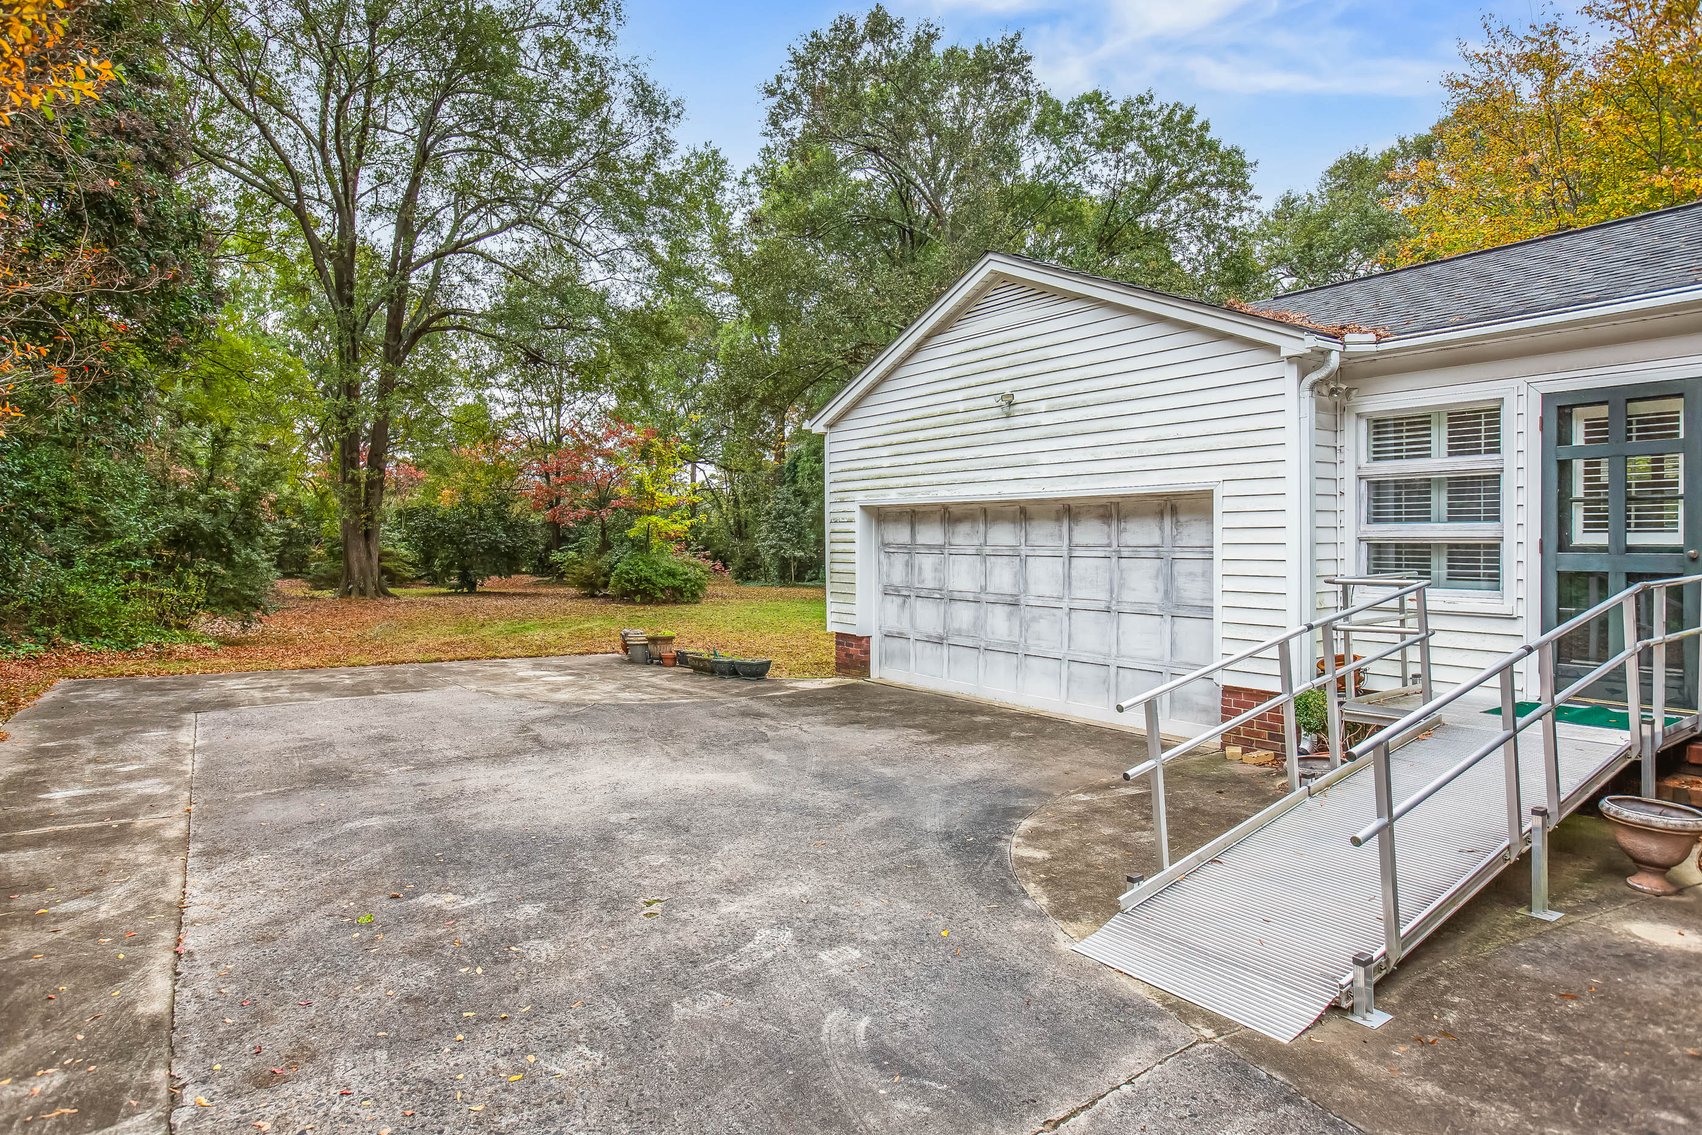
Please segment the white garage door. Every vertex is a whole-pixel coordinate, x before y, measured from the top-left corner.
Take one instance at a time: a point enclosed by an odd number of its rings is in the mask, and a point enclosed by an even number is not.
[[[977,506],[893,508],[880,511],[880,599],[876,675],[890,680],[1104,720],[1119,720],[1114,704],[1213,660],[1215,645],[1213,622],[1213,531],[1210,495],[1189,495]],[[1216,689],[1197,682],[1166,709],[1166,722],[1216,723],[1219,713]]]

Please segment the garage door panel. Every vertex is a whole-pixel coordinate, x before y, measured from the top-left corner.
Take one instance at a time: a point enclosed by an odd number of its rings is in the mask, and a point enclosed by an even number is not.
[[[1198,549],[1209,555],[1214,545],[1215,534],[1209,498],[1202,498],[1197,501],[1187,501],[1185,507],[1179,507],[1174,514],[1173,531],[1171,542],[1173,547]]]
[[[1155,613],[1133,612],[1120,612],[1117,616],[1117,653],[1120,658],[1146,660],[1160,662],[1165,656],[1165,616]]]
[[[1019,506],[987,508],[986,513],[986,542],[989,546],[1000,547],[1013,547],[1022,544],[1022,511]]]
[[[911,600],[913,625],[918,634],[939,636],[945,633],[945,600],[936,597],[916,596]]]
[[[982,636],[982,614],[983,604],[977,600],[959,599],[947,600],[947,624],[946,629],[948,636],[954,639],[973,639],[978,641]]]
[[[944,554],[939,552],[926,552],[918,551],[911,556],[911,586],[920,589],[940,591],[945,589],[946,577]]]
[[[1017,596],[1022,588],[1022,559],[1020,555],[990,553],[985,558],[985,575],[984,588],[986,592],[996,595]]]
[[[1019,663],[1019,693],[1030,697],[1047,701],[1058,701],[1062,666],[1060,658],[1034,654],[1023,654]]]
[[[1067,663],[1067,700],[1076,706],[1097,707],[1107,704],[1110,699],[1112,668],[1109,664],[1072,660]]]
[[[1063,645],[1063,609],[1055,607],[1025,606],[1022,611],[1022,631],[1019,640],[1026,649],[1057,649]]]
[[[1003,693],[1013,693],[1017,692],[1020,655],[1016,652],[989,648],[983,650],[983,682],[986,689]]]
[[[979,547],[984,541],[982,510],[978,508],[948,510],[948,538],[951,545],[958,546]]]
[[[1069,614],[1069,649],[1072,654],[1089,654],[1110,657],[1114,651],[1114,637],[1115,625],[1110,612],[1093,610],[1072,610]]]
[[[1186,497],[1043,502],[981,506],[904,507],[880,514],[877,527],[881,534],[878,669],[882,676],[927,687],[982,694],[1000,700],[1116,721],[1115,704],[1209,661],[1216,651],[1210,497]],[[1205,683],[1165,711],[1192,723],[1216,720],[1216,686]]]
[[[1099,601],[1108,605],[1111,601],[1113,560],[1107,555],[1072,555],[1069,561],[1068,576],[1069,595],[1072,602]]]
[[[1170,617],[1169,656],[1184,670],[1206,665],[1211,659],[1213,644],[1213,620],[1209,617],[1174,615]]]
[[[1028,547],[1045,549],[1062,547],[1064,540],[1064,507],[1060,505],[1041,504],[1024,507],[1024,542]]]
[[[1162,546],[1164,541],[1166,506],[1163,502],[1124,501],[1119,507],[1118,545],[1122,548],[1147,548],[1156,549]]]
[[[1031,552],[1024,559],[1024,579],[1023,594],[1039,598],[1061,599],[1063,595],[1063,559],[1061,553],[1043,552]]]
[[[1171,694],[1167,713],[1183,721],[1202,723],[1215,722],[1221,717],[1221,692],[1216,683],[1201,680],[1190,683]]]
[[[983,558],[980,552],[955,552],[948,555],[947,576],[947,586],[950,590],[980,592],[984,590],[983,566]]]
[[[1112,543],[1112,533],[1114,518],[1114,504],[1083,504],[1072,507],[1069,512],[1070,543],[1073,548],[1110,547]]]
[[[955,683],[974,685],[979,685],[980,647],[971,645],[947,644],[948,679]]]
[[[1192,607],[1211,610],[1213,594],[1213,573],[1211,560],[1176,557],[1171,560],[1172,590],[1172,602],[1179,607]]]
[[[1116,565],[1117,581],[1116,600],[1119,604],[1149,607],[1157,607],[1164,600],[1165,566],[1163,559],[1158,557],[1144,558],[1120,557]]]
[[[1015,644],[1021,640],[1021,607],[1019,603],[987,601],[984,605],[985,628],[984,632],[987,640]]]

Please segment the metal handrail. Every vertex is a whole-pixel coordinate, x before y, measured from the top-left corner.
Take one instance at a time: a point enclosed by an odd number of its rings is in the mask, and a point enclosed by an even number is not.
[[[1348,750],[1351,763],[1370,757],[1375,779],[1377,818],[1349,838],[1354,847],[1377,840],[1387,965],[1396,963],[1409,943],[1401,919],[1395,849],[1396,823],[1497,750],[1504,755],[1504,786],[1508,832],[1504,854],[1510,863],[1523,852],[1528,830],[1533,861],[1532,913],[1539,917],[1557,917],[1547,909],[1547,829],[1561,819],[1557,717],[1559,707],[1617,668],[1625,668],[1628,759],[1640,760],[1643,795],[1654,794],[1655,757],[1666,735],[1666,654],[1668,645],[1702,635],[1702,624],[1668,630],[1669,599],[1672,589],[1702,585],[1702,576],[1682,576],[1637,583],[1565,621],[1439,696],[1434,697]],[[1395,743],[1437,718],[1442,710],[1493,681],[1498,681],[1503,725],[1491,739],[1397,803],[1393,798],[1390,755]],[[1555,688],[1556,646],[1561,639],[1617,608],[1621,615],[1624,646],[1562,689]],[[1532,808],[1528,822],[1522,806],[1518,751],[1519,735],[1540,723],[1544,734],[1544,805]],[[1539,690],[1536,706],[1522,717],[1517,714],[1514,686],[1515,667],[1535,654],[1538,660]],[[1652,651],[1652,721],[1645,731],[1641,701],[1641,657]],[[1469,876],[1431,904],[1421,921],[1468,898]],[[1638,601],[1645,594],[1656,595],[1649,637],[1638,636]],[[1702,693],[1699,689],[1699,710],[1687,716],[1694,725],[1702,728]]]
[[[1163,765],[1265,714],[1282,710],[1285,757],[1291,791],[1300,790],[1299,739],[1294,701],[1300,694],[1326,686],[1330,689],[1328,720],[1331,766],[1340,766],[1343,749],[1340,709],[1334,692],[1345,678],[1355,688],[1355,674],[1397,653],[1401,654],[1403,681],[1411,678],[1406,666],[1407,652],[1416,646],[1420,651],[1421,689],[1427,696],[1430,689],[1429,629],[1426,593],[1430,581],[1396,576],[1335,577],[1325,582],[1342,586],[1344,597],[1350,598],[1355,585],[1382,588],[1384,592],[1359,603],[1344,602],[1339,610],[1202,667],[1115,705],[1119,714],[1138,707],[1144,710],[1147,759],[1124,772],[1125,781],[1151,775],[1154,826],[1162,871],[1171,868]],[[1165,696],[1272,650],[1276,651],[1281,689],[1270,699],[1166,749],[1160,727],[1159,706]],[[1322,631],[1325,649],[1324,673],[1308,681],[1297,681],[1294,671],[1294,643]],[[1337,632],[1348,645],[1354,631],[1370,635],[1396,633],[1396,642],[1374,654],[1355,658],[1350,647],[1345,665],[1337,666],[1333,643]],[[1398,603],[1398,625],[1353,625],[1354,617],[1372,610],[1385,610]],[[1408,632],[1409,599],[1417,621],[1417,628]]]

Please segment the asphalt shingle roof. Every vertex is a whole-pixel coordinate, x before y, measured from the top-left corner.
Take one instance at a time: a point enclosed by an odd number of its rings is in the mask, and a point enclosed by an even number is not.
[[[1292,292],[1250,305],[1253,310],[1289,313],[1324,326],[1357,325],[1395,336],[1493,322],[1702,285],[1702,202],[1696,202],[1326,286]]]

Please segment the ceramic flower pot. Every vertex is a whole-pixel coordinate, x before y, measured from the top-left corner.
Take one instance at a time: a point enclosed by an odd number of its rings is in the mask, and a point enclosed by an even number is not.
[[[1631,887],[1652,895],[1666,896],[1678,893],[1680,889],[1667,879],[1667,872],[1695,855],[1702,832],[1702,810],[1668,802],[1633,796],[1611,796],[1603,799],[1599,805],[1602,816],[1610,822],[1617,843],[1639,869],[1626,880]]]

